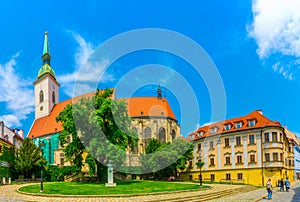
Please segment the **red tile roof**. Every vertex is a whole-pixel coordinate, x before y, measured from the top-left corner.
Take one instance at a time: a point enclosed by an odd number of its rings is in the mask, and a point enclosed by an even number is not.
[[[59,132],[63,130],[63,128],[60,122],[56,122],[56,118],[59,114],[67,105],[72,103],[73,100],[76,101],[83,97],[92,97],[95,93],[94,92],[90,93],[89,93],[73,98],[67,100],[56,104],[53,108],[49,115],[35,120],[31,128],[27,137],[30,138],[35,138],[55,133]]]
[[[129,116],[134,117],[166,117],[171,118],[175,120],[177,120],[166,98],[162,98],[160,99],[156,97],[133,97],[131,98],[120,98],[120,100],[124,100],[128,105]]]
[[[230,119],[220,122],[210,124],[199,128],[195,131],[190,134],[189,135],[190,140],[197,140],[208,136],[217,135],[233,132],[238,131],[261,128],[268,126],[281,126],[281,124],[277,121],[272,121],[263,115],[261,111],[260,110],[256,110],[244,116],[243,116],[236,118]],[[255,125],[253,126],[248,126],[248,121],[250,120],[255,120]],[[242,124],[241,128],[237,128],[235,124],[239,122],[243,123]],[[230,129],[226,130],[225,129],[225,125],[227,125],[230,124]],[[216,132],[212,133],[211,129],[216,127],[217,128]]]
[[[159,99],[156,97],[135,97],[133,98],[121,98],[118,100],[123,100],[128,103],[129,116],[134,117],[152,116],[159,117],[168,117],[177,120],[174,114],[172,111],[170,106],[165,98]],[[54,107],[49,115],[35,120],[32,126],[28,135],[28,138],[35,138],[55,133],[59,132],[63,130],[61,123],[56,123],[56,118],[59,114],[68,104],[72,103],[72,99],[67,100],[59,103],[57,103]],[[92,97],[95,93],[91,93],[83,95],[73,98],[77,100],[83,97]],[[115,94],[112,95],[115,97]]]

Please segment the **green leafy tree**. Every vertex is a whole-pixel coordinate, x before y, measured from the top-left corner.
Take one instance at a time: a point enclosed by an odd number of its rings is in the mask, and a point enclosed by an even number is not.
[[[57,122],[61,121],[63,129],[59,135],[59,139],[60,145],[65,149],[63,149],[66,159],[71,162],[74,166],[76,170],[77,173],[81,171],[83,158],[82,155],[85,149],[85,148],[77,134],[77,130],[75,126],[75,124],[73,120],[73,105],[69,104],[68,104],[63,111],[61,111],[59,115],[56,119]],[[72,142],[68,142],[71,138]]]
[[[113,160],[114,166],[120,166],[124,163],[126,156],[125,150],[129,148],[132,150],[136,145],[138,140],[137,135],[134,131],[130,130],[130,125],[131,121],[128,115],[127,106],[125,102],[112,99],[113,94],[113,90],[109,89],[101,91],[98,90],[92,98],[84,97],[77,102],[67,106],[59,115],[56,120],[62,122],[63,130],[59,137],[61,146],[65,146],[64,150],[66,157],[72,160],[72,163],[81,168],[82,164],[82,155],[84,151],[88,151],[89,155],[86,161],[91,169],[91,175],[97,166],[97,175],[106,175],[106,166],[109,160]],[[66,146],[67,138],[71,134],[72,138],[72,142]]]
[[[17,174],[16,168],[15,165],[16,157],[14,148],[11,148],[5,147],[4,146],[2,155],[0,157],[0,165],[6,165],[2,167],[1,166],[1,170],[3,170],[0,175],[0,177],[7,177],[16,178]]]
[[[40,148],[33,144],[33,142],[28,138],[26,138],[22,143],[22,145],[18,151],[17,153],[17,157],[15,162],[16,168],[19,172],[24,173],[22,174],[26,177],[24,178],[30,178],[30,176],[33,172],[35,169],[39,169],[39,163],[43,158],[42,159]]]
[[[145,153],[148,154],[153,153],[158,150],[161,146],[161,145],[160,141],[154,138],[150,139],[150,140],[145,150]]]
[[[186,168],[186,164],[192,157],[192,152],[193,146],[189,143],[177,137],[172,143],[169,142],[159,146],[158,140],[149,140],[153,143],[147,146],[146,151],[151,151],[151,155],[141,155],[140,160],[144,169],[143,171],[151,171],[151,173],[143,176],[146,178],[165,179],[171,176],[178,176],[178,170],[182,171]]]

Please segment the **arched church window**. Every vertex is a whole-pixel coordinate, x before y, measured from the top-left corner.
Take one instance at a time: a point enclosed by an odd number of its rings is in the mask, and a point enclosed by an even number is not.
[[[159,132],[158,136],[159,140],[161,143],[162,144],[164,144],[166,141],[166,133],[165,128],[161,127],[159,130]]]
[[[53,90],[52,95],[52,100],[53,104],[57,104],[55,103],[56,97],[55,96],[55,92]]]
[[[151,138],[151,132],[152,132],[150,127],[146,127],[144,130],[144,136],[145,148],[146,148]]]
[[[172,140],[174,140],[176,136],[176,133],[174,129],[172,131],[171,137],[172,135]]]
[[[138,146],[134,146],[136,147],[132,148],[132,154],[138,154]],[[134,131],[135,135],[138,135],[138,131],[136,127],[133,127],[132,130]]]
[[[44,101],[44,94],[42,90],[41,90],[39,95],[40,101],[40,103]]]

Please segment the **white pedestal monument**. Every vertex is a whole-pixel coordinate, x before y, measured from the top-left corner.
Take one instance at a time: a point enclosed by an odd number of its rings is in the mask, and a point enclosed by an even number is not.
[[[106,186],[116,186],[116,183],[113,182],[113,164],[112,166],[110,159],[109,162],[107,166],[108,166],[108,183],[106,183]]]

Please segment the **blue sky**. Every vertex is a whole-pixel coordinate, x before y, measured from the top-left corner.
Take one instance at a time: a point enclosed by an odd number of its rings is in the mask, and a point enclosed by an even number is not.
[[[264,115],[273,120],[277,120],[294,132],[300,133],[299,119],[300,109],[299,101],[300,77],[299,73],[300,51],[300,3],[293,0],[272,0],[240,1],[156,1],[98,1],[94,0],[80,1],[45,1],[0,1],[0,120],[4,120],[8,126],[22,128],[27,134],[34,119],[33,83],[42,64],[41,57],[45,30],[49,31],[50,52],[52,59],[51,64],[61,85],[60,94],[60,101],[70,98],[76,76],[88,57],[101,44],[112,37],[127,31],[145,28],[158,28],[174,31],[186,36],[198,43],[207,53],[213,61],[218,70],[223,82],[226,94],[226,119],[247,114],[256,109],[263,109]],[[148,64],[160,64],[178,71],[191,85],[198,100],[200,111],[200,119],[188,124],[182,124],[182,134],[185,136],[199,125],[219,120],[212,120],[211,115],[212,106],[209,90],[202,79],[196,75],[188,63],[178,57],[166,52],[148,50],[130,54],[119,59],[105,73],[104,81],[98,85],[103,88],[108,87],[114,87],[120,78],[135,67]],[[155,96],[158,83],[162,85],[168,99],[180,123],[184,122],[181,118],[180,101],[175,93],[166,87],[172,78],[172,74],[158,77],[156,84],[150,84],[138,90],[135,95]],[[150,75],[141,75],[137,82]],[[117,92],[121,96],[127,93]]]

